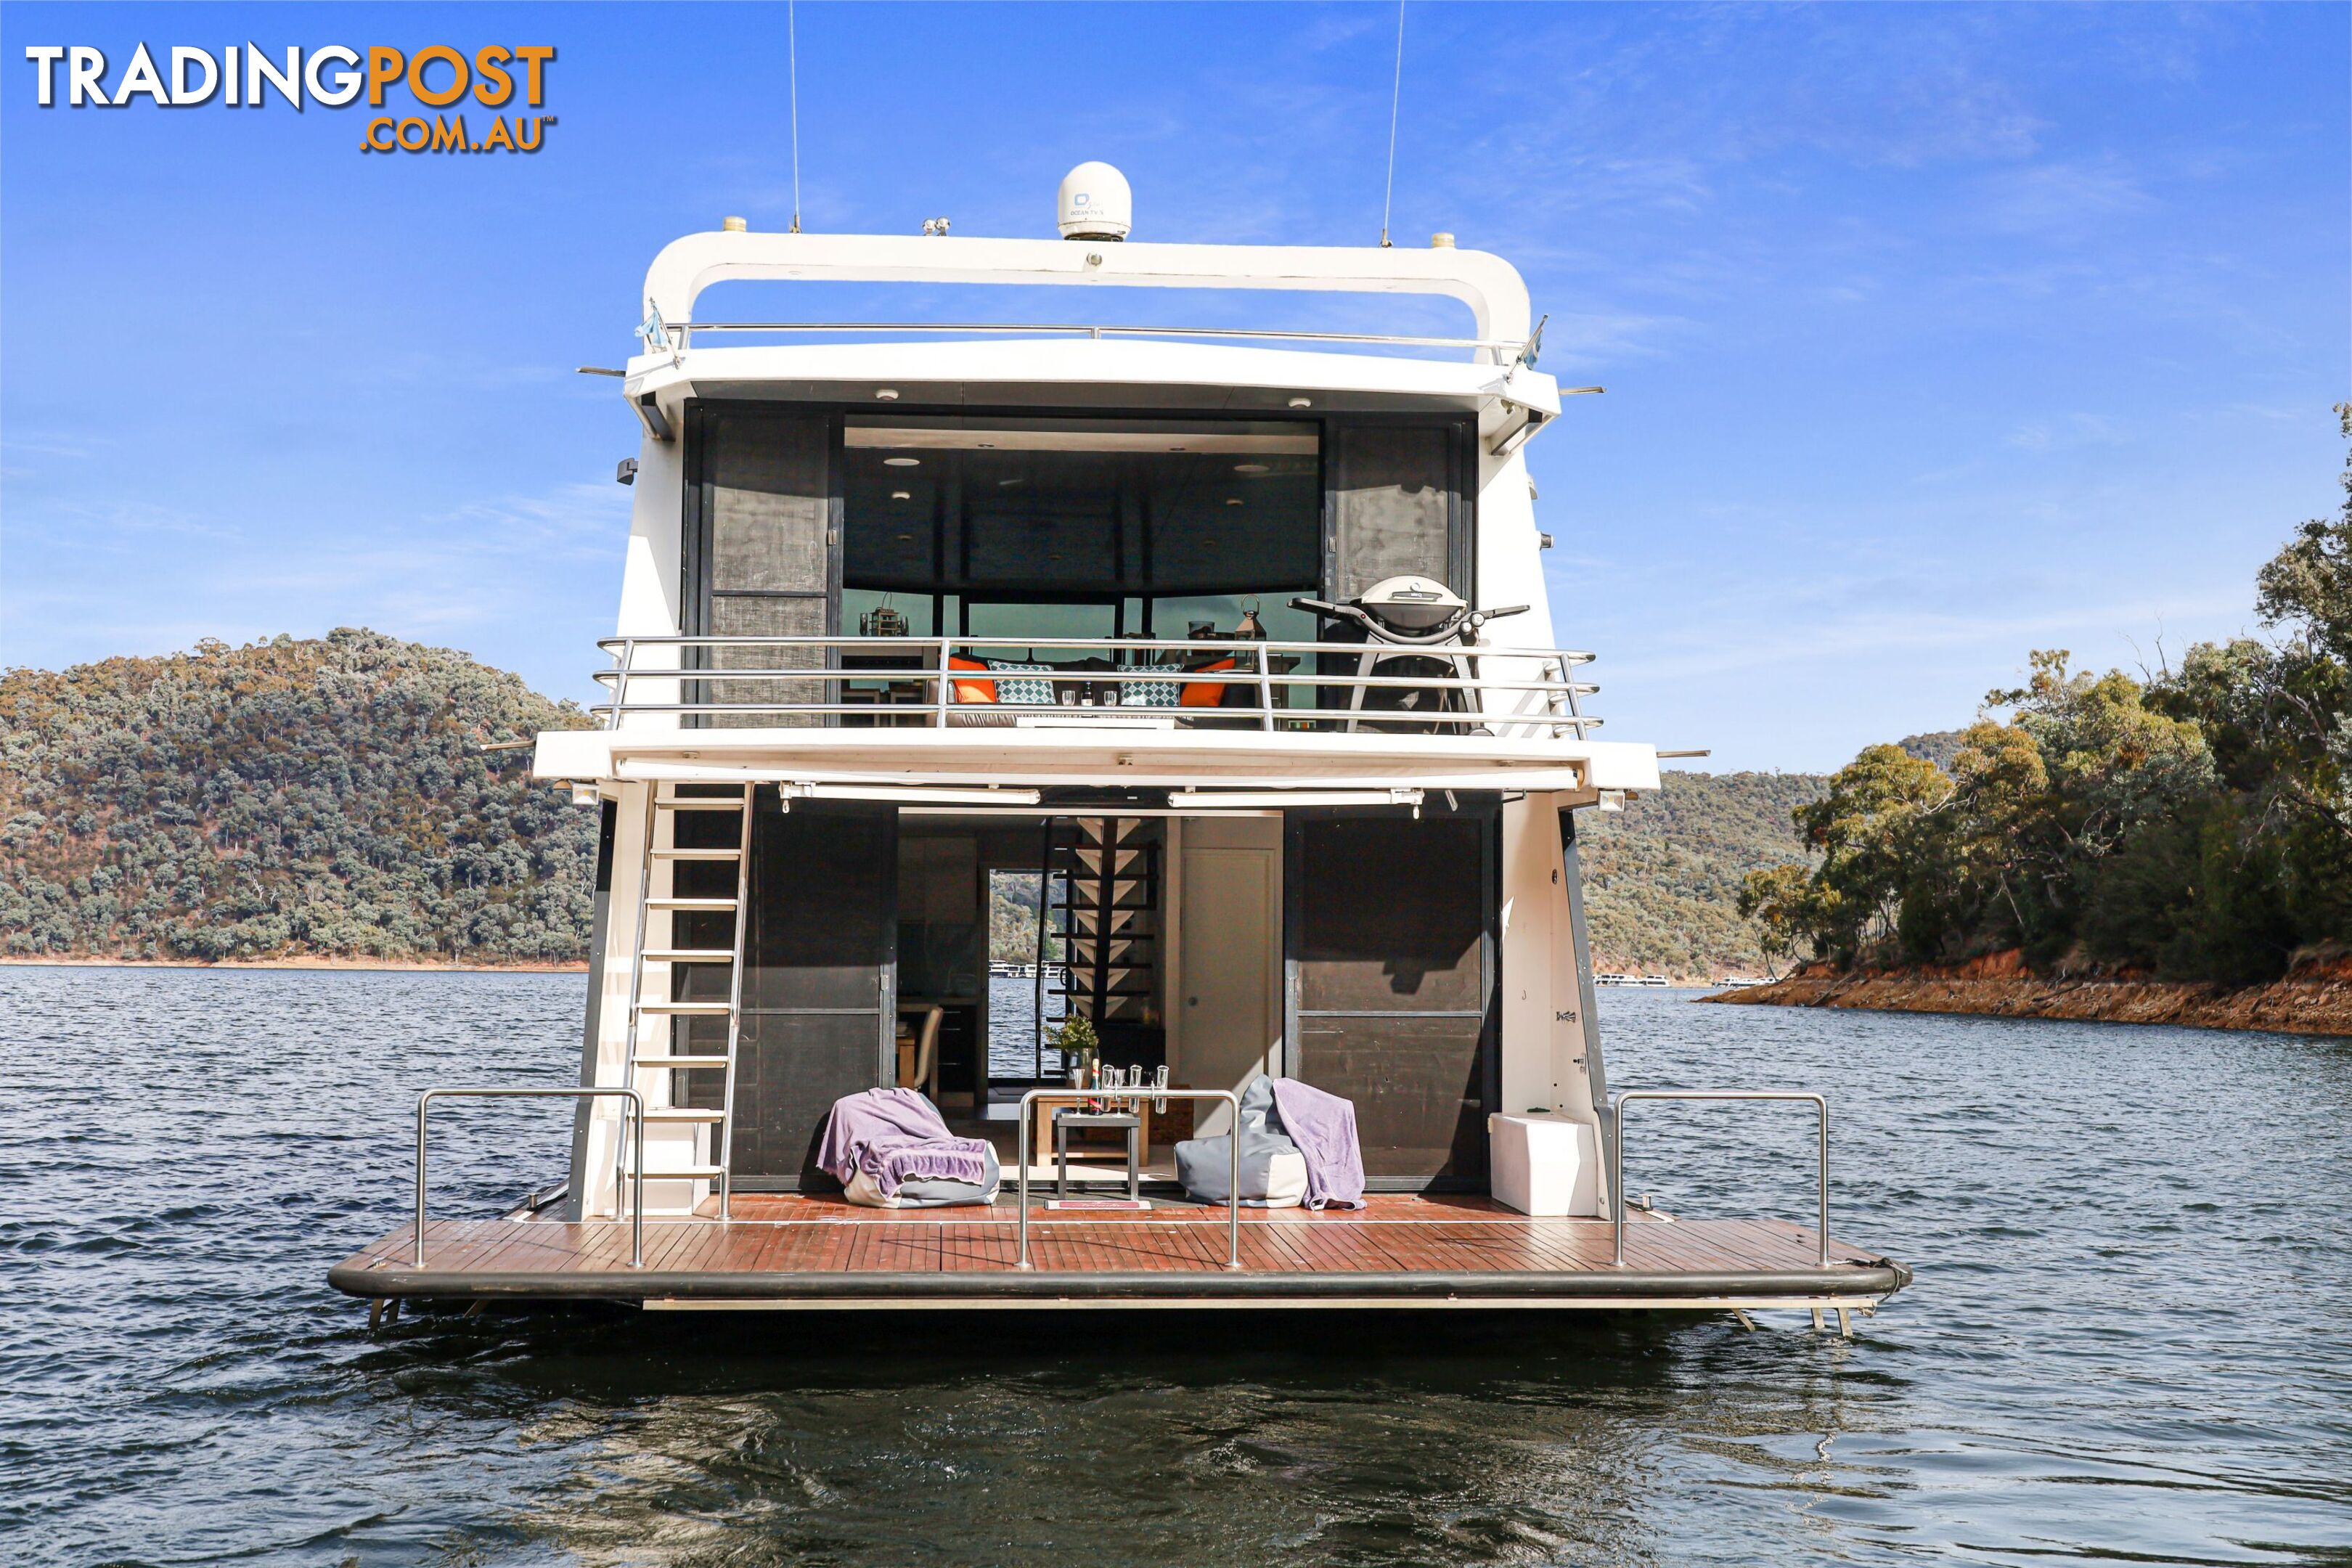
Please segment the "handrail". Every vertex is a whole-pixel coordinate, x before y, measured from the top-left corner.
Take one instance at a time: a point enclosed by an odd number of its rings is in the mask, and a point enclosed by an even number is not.
[[[635,1135],[631,1142],[634,1153],[634,1203],[630,1205],[632,1230],[632,1268],[643,1268],[644,1119],[645,1108],[642,1094],[634,1089],[612,1087],[437,1087],[419,1093],[416,1112],[417,1125],[414,1266],[422,1268],[425,1263],[427,1116],[430,1104],[436,1098],[579,1098],[618,1097],[625,1100],[635,1119]],[[619,1223],[622,1194],[622,1172],[615,1163],[615,1222]]]
[[[614,637],[596,640],[614,666],[592,676],[614,699],[588,710],[612,730],[628,714],[919,715],[922,727],[945,729],[980,713],[1013,719],[1117,712],[1121,720],[1253,720],[1268,731],[1286,721],[1320,729],[1409,724],[1444,733],[1496,724],[1583,736],[1604,721],[1582,712],[1578,700],[1600,689],[1571,672],[1597,657],[1588,651],[1481,644],[1408,645],[1363,640],[965,636],[909,637],[719,636]],[[1118,701],[1097,689],[1092,702],[973,702],[958,700],[956,682],[1025,679],[1069,687],[1108,688],[1145,683],[1234,688],[1256,701],[1187,708]],[[1117,656],[1099,669],[1051,667],[1036,671],[956,670],[951,659],[984,649],[1095,652]],[[652,649],[807,652],[822,662],[782,668],[773,658],[751,668],[642,663],[640,653]],[[655,696],[706,695],[662,689],[663,685],[745,683],[754,700],[632,700],[632,687],[656,682]],[[1425,708],[1370,706],[1367,693],[1428,690],[1436,700]],[[856,692],[810,690],[818,684],[879,681],[916,689],[869,692],[874,700],[843,700]],[[896,654],[902,662],[882,668],[853,668],[841,661],[849,655]],[[1488,694],[1538,698],[1531,712],[1488,705]],[[1188,668],[1153,661],[1171,656],[1186,660],[1231,660],[1232,668]],[[761,684],[787,683],[782,700],[756,700]],[[1403,658],[1423,665],[1428,673],[1382,673]],[[1309,705],[1277,706],[1276,699],[1303,695],[1315,699]],[[1275,656],[1296,656],[1290,669],[1272,668]],[[1325,707],[1326,692],[1348,695]]]
[[[1745,1100],[1811,1102],[1816,1108],[1818,1119],[1818,1229],[1820,1266],[1830,1268],[1828,1116],[1825,1097],[1816,1092],[1800,1091],[1713,1089],[1709,1090],[1635,1089],[1622,1091],[1612,1097],[1612,1175],[1613,1189],[1613,1267],[1625,1268],[1626,1190],[1623,1175],[1624,1108],[1637,1100],[1703,1101]]]
[[[1081,1089],[1043,1088],[1028,1090],[1020,1101],[1017,1142],[1018,1171],[1017,1184],[1019,1252],[1016,1267],[1024,1270],[1034,1268],[1029,1257],[1029,1137],[1032,1103],[1043,1098],[1068,1099],[1074,1095],[1122,1102],[1177,1099],[1222,1101],[1234,1108],[1234,1129],[1229,1142],[1232,1164],[1229,1181],[1229,1257],[1225,1268],[1237,1270],[1242,1267],[1239,1249],[1239,1101],[1232,1090],[1206,1090],[1148,1085]]]
[[[693,332],[808,333],[835,331],[853,333],[1005,334],[1050,333],[1099,339],[1108,337],[1184,337],[1372,344],[1376,345],[1510,351],[1516,362],[1526,358],[1534,340],[1527,341],[1261,329],[1160,326],[1025,323],[762,322],[664,321],[664,328],[679,333],[680,349],[689,347]]]
[[[1230,649],[1244,650],[1360,652],[1369,648],[1398,653],[1420,651],[1480,653],[1501,657],[1564,658],[1576,664],[1593,662],[1600,656],[1589,651],[1543,648],[1509,645],[1414,645],[1257,638],[1205,640],[1186,637],[1003,636],[960,635],[919,636],[705,635],[617,636],[595,639],[596,647],[610,652],[630,646],[818,647],[883,650],[944,644],[956,647],[1109,648],[1203,653]],[[696,671],[691,673],[726,675],[732,671]]]

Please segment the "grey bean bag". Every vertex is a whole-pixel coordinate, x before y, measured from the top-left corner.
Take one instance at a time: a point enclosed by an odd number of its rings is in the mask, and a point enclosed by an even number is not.
[[[911,1178],[901,1182],[895,1195],[884,1196],[871,1177],[860,1173],[850,1181],[843,1194],[850,1203],[863,1206],[884,1208],[927,1208],[992,1204],[999,1194],[999,1181],[992,1178],[983,1185],[946,1177]]]
[[[1300,1204],[1307,1191],[1307,1163],[1296,1144],[1281,1128],[1271,1079],[1260,1074],[1241,1094],[1237,1129],[1240,1141],[1240,1198],[1244,1206],[1286,1207]],[[1228,1184],[1233,1175],[1232,1135],[1181,1141],[1174,1146],[1179,1181],[1190,1195],[1203,1202],[1222,1204],[1230,1201]]]

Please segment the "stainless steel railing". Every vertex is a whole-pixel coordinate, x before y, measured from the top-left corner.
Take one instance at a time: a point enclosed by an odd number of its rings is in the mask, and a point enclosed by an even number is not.
[[[1232,1164],[1229,1175],[1229,1256],[1225,1268],[1237,1270],[1242,1267],[1239,1251],[1239,1115],[1237,1096],[1230,1090],[1208,1090],[1151,1086],[1077,1089],[1044,1088],[1027,1090],[1019,1105],[1020,1123],[1016,1144],[1018,1163],[1017,1189],[1019,1251],[1016,1267],[1025,1270],[1033,1268],[1029,1254],[1029,1141],[1033,1104],[1042,1099],[1067,1099],[1076,1096],[1124,1105],[1146,1100],[1156,1101],[1172,1099],[1221,1101],[1234,1108],[1233,1135],[1229,1140]]]
[[[1244,328],[1050,323],[740,322],[734,321],[662,321],[680,352],[691,347],[693,333],[803,334],[807,333],[962,335],[1057,335],[1092,338],[1196,338],[1368,344],[1381,347],[1422,347],[1465,349],[1511,356],[1497,363],[1534,364],[1539,339],[1509,340]]]
[[[632,1268],[643,1268],[644,1117],[645,1108],[642,1095],[635,1089],[618,1087],[439,1087],[420,1092],[416,1109],[416,1131],[414,1264],[420,1268],[425,1265],[426,1188],[428,1110],[433,1100],[454,1098],[623,1098],[635,1120],[634,1202],[629,1206],[632,1229]],[[615,1224],[620,1220],[624,1175],[616,1162],[614,1174]]]
[[[1580,737],[1603,721],[1581,712],[1580,700],[1599,689],[1572,672],[1596,657],[1588,651],[1506,646],[1416,646],[1332,641],[1016,637],[656,637],[600,638],[613,664],[593,675],[612,699],[590,709],[611,730],[631,715],[667,714],[686,719],[760,716],[786,721],[835,722],[846,716],[933,728],[1050,717],[1094,724],[1252,722],[1264,731],[1419,730],[1459,733],[1499,728]],[[1026,681],[1051,688],[1054,701],[969,700],[959,689]],[[1003,662],[1047,665],[1044,669],[955,668],[956,658],[985,662],[992,654]],[[1216,705],[1181,707],[1181,693],[1195,686],[1221,687]],[[1099,656],[1103,668],[1052,663],[1055,653]],[[1378,706],[1383,693],[1420,693],[1412,709]],[[737,668],[717,662],[721,656],[759,655],[762,662]],[[1400,658],[1418,661],[1414,673],[1395,673]],[[893,663],[856,666],[856,658]],[[1201,668],[1230,658],[1230,668]]]
[[[1623,1173],[1625,1108],[1631,1101],[1643,1100],[1722,1101],[1808,1101],[1816,1108],[1818,1121],[1818,1214],[1819,1265],[1830,1267],[1828,1115],[1824,1096],[1806,1091],[1742,1090],[1626,1090],[1612,1096],[1611,1177],[1612,1185],[1613,1240],[1613,1267],[1624,1268],[1627,1202]]]

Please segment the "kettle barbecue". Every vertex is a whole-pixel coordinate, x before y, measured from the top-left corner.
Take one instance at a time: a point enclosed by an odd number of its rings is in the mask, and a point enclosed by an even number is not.
[[[1527,612],[1528,605],[1476,610],[1442,584],[1420,575],[1401,575],[1381,580],[1352,600],[1337,604],[1301,596],[1291,600],[1291,606],[1339,624],[1368,644],[1367,651],[1357,658],[1356,676],[1475,678],[1475,659],[1461,654],[1384,654],[1373,650],[1381,647],[1421,648],[1478,647],[1477,632],[1489,621]],[[1352,713],[1442,714],[1473,712],[1466,691],[1457,686],[1427,687],[1352,686],[1346,704]],[[1483,727],[1437,720],[1351,719],[1345,727],[1389,732],[1475,732]],[[1323,656],[1327,672],[1336,673],[1330,663],[1346,656]],[[1328,700],[1318,699],[1318,706],[1333,706]]]

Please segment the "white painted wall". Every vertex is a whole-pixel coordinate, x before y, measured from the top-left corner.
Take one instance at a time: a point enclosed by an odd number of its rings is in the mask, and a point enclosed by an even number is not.
[[[1501,646],[1551,647],[1554,640],[1547,588],[1541,565],[1540,544],[1522,450],[1499,458],[1484,452],[1482,442],[1477,507],[1476,562],[1479,605],[1487,606],[1525,604],[1534,606],[1528,614],[1490,624],[1486,632],[1490,641]]]
[[[1592,1106],[1588,1045],[1593,1037],[1583,1005],[1567,889],[1559,817],[1563,797],[1533,794],[1504,806],[1501,1108],[1506,1114],[1519,1114],[1538,1108],[1592,1128],[1598,1148],[1601,1127]]]
[[[638,473],[633,488],[631,526],[615,627],[615,636],[670,637],[681,632],[681,569],[684,466],[682,441],[659,442],[648,435],[641,441]],[[677,702],[681,683],[639,678],[631,682],[629,696],[633,701]],[[639,649],[633,665],[635,669],[677,668],[680,662],[674,648]],[[637,713],[629,716],[627,728],[673,730],[679,727],[676,714]]]

